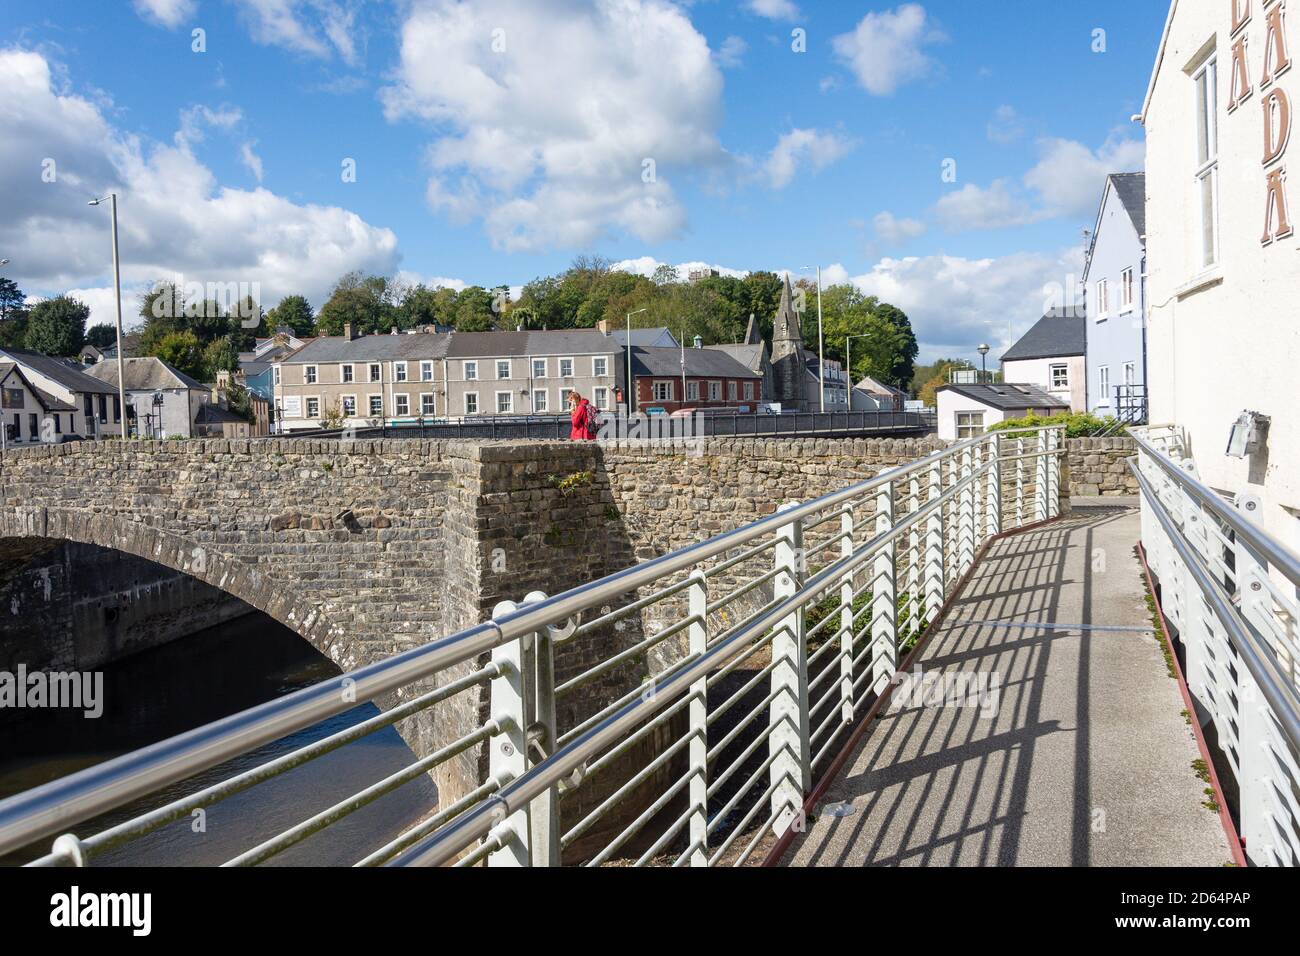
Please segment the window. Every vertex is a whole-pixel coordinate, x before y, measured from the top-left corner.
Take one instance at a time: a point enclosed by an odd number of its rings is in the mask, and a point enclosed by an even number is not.
[[[754,383],[748,381],[744,383],[743,390],[744,399],[747,401],[753,400],[754,396]]]
[[[434,394],[430,393],[422,393],[420,397],[421,399],[421,416],[431,416],[436,415],[436,403]]]
[[[687,399],[693,401],[698,401],[700,396],[700,383],[697,381],[689,381],[687,384]]]
[[[1061,364],[1050,365],[1050,388],[1053,390],[1060,390],[1069,388],[1069,382],[1068,365]]]
[[[408,370],[407,361],[394,362],[394,377],[396,382],[406,382]]]
[[[498,360],[496,363],[496,378],[499,380],[507,380],[511,378],[511,364],[509,360]]]
[[[543,379],[547,377],[547,360],[543,358],[541,359],[533,359],[531,364],[532,366],[532,377],[535,379]]]
[[[569,407],[569,397],[572,393],[574,389],[566,388],[560,388],[560,409],[563,411],[567,411]]]
[[[37,413],[29,413],[28,418],[28,431],[30,440],[36,440],[39,436],[39,419]]]
[[[605,357],[595,357],[593,360],[593,377],[606,377],[608,374],[608,359]]]
[[[1134,301],[1133,295],[1134,291],[1134,277],[1132,267],[1123,270],[1121,277],[1121,308],[1127,310],[1132,308]]]
[[[1217,220],[1218,183],[1217,142],[1217,61],[1212,55],[1192,76],[1195,87],[1197,124],[1196,180],[1197,186],[1202,268],[1209,268],[1218,261]]]
[[[510,414],[513,410],[513,393],[509,391],[496,392],[496,412],[499,414]]]
[[[574,377],[574,360],[571,358],[563,358],[559,360],[559,373],[561,378],[570,378]]]
[[[1109,312],[1108,284],[1106,279],[1096,282],[1096,318],[1100,319],[1106,316]]]
[[[62,434],[61,416],[56,413],[53,417],[54,430],[56,434]]]
[[[610,409],[609,398],[609,389],[606,387],[595,387],[593,390],[594,403],[597,409],[604,411]]]
[[[727,383],[728,400],[734,402],[738,400],[738,383],[733,380]]]
[[[424,382],[428,382],[433,380],[433,362],[429,361],[422,361],[420,364],[420,379]]]
[[[24,401],[25,393],[23,389],[19,388],[6,388],[4,391],[4,403],[6,408],[11,409],[20,409],[24,407]],[[93,412],[91,404],[92,396],[88,394],[85,396],[86,412],[87,417],[91,416]]]
[[[410,400],[408,394],[394,394],[395,410],[395,416],[408,416],[410,413]]]
[[[344,416],[350,418],[355,417],[357,413],[357,400],[355,395],[342,396],[341,403],[341,408]]]
[[[115,394],[112,398],[114,411],[114,423],[120,423],[122,414],[122,404],[119,396]]]
[[[317,381],[317,367],[314,365],[309,365],[304,367],[304,384],[315,384]]]
[[[709,397],[710,401],[720,401],[722,394],[722,383],[719,381],[709,381]]]
[[[369,415],[372,417],[383,417],[384,411],[383,396],[380,394],[373,394],[369,396]]]
[[[372,383],[376,383],[382,381],[381,366],[379,363],[371,363],[369,366],[369,381]]]
[[[474,381],[478,380],[478,363],[475,361],[466,361],[463,366],[464,378],[465,381]]]
[[[465,393],[464,400],[464,412],[467,416],[479,413],[479,398],[478,393],[474,392]]]
[[[657,381],[653,383],[652,390],[653,400],[659,402],[664,402],[671,401],[673,396],[673,383],[670,381]]]
[[[1123,367],[1123,385],[1132,387],[1135,383],[1135,362],[1126,362]]]
[[[1099,404],[1104,405],[1109,405],[1110,401],[1110,385],[1109,370],[1108,366],[1100,366],[1098,370],[1099,376]]]
[[[956,412],[957,437],[959,440],[974,437],[984,433],[984,412]]]
[[[306,412],[306,417],[313,419],[320,417],[320,398],[308,398],[305,400]]]
[[[532,392],[533,411],[537,413],[544,413],[548,411],[548,391],[545,389],[537,389]]]
[[[343,383],[352,383],[354,380],[354,366],[349,364],[340,365],[340,381]]]
[[[273,384],[277,386],[281,384],[281,367],[277,365],[273,367]]]

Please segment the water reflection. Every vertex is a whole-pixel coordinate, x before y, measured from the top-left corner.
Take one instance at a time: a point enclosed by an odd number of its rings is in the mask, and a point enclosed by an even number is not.
[[[340,671],[295,634],[258,612],[253,614],[129,658],[104,671],[104,716],[88,721],[77,711],[0,711],[0,799],[303,687]],[[389,727],[206,809],[201,833],[194,819],[182,819],[129,844],[95,856],[94,865],[217,865],[411,763],[416,758],[395,730]],[[268,865],[351,865],[436,806],[436,789],[422,776],[268,861]],[[368,703],[168,788],[165,792],[73,828],[85,836],[376,715],[378,709]],[[0,864],[22,863],[48,851],[48,841],[0,859]]]

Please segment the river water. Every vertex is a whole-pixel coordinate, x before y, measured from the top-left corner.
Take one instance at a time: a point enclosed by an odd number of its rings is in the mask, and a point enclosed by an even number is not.
[[[125,659],[104,670],[104,713],[97,719],[85,719],[79,710],[0,711],[0,794],[3,798],[338,674],[339,669],[296,634],[257,611],[241,618]],[[207,808],[201,828],[187,817],[141,839],[93,857],[94,865],[217,865],[416,760],[395,729],[387,728]],[[267,865],[352,865],[436,807],[436,787],[423,775],[268,861]],[[145,810],[198,790],[266,760],[376,715],[378,708],[369,703],[186,780],[140,802],[72,828],[85,837]],[[47,841],[0,859],[0,865],[19,864],[49,851]]]

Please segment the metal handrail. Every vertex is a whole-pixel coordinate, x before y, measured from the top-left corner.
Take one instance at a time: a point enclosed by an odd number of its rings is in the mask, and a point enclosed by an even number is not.
[[[1283,573],[1293,585],[1300,587],[1300,555],[1282,543],[1262,532],[1237,511],[1227,505],[1219,495],[1173,461],[1143,436],[1132,434],[1136,443],[1180,488],[1190,494],[1267,560],[1274,567]]]

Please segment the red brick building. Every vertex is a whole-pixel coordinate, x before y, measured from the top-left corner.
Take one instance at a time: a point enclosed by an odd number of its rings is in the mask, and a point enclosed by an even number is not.
[[[761,401],[763,377],[724,352],[703,348],[633,347],[632,366],[636,398],[635,411],[646,412],[657,410],[670,414],[683,409],[733,409],[755,414]]]

